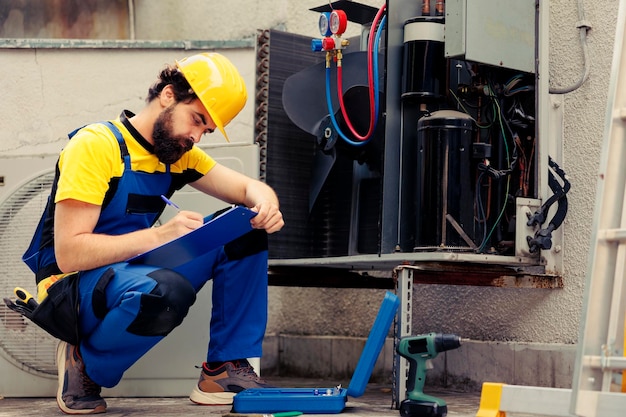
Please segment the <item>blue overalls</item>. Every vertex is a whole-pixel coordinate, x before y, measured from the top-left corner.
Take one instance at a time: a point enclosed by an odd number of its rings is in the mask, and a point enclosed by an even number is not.
[[[119,382],[125,371],[183,320],[197,293],[209,279],[213,279],[211,320],[207,362],[262,356],[261,347],[267,320],[267,233],[262,230],[255,230],[238,239],[172,270],[142,265],[132,265],[124,262],[80,272],[78,281],[80,349],[87,373],[94,382],[104,387],[113,387]],[[94,233],[122,234],[152,226],[164,208],[160,195],[170,196],[171,175],[167,166],[167,172],[150,174],[132,171],[130,159],[122,134],[111,122],[105,122],[115,135],[119,143],[125,167],[114,194],[103,208]]]

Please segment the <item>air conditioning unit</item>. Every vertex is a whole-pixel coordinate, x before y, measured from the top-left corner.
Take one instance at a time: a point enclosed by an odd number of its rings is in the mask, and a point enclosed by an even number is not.
[[[47,200],[53,179],[57,155],[0,158],[0,276],[0,296],[14,298],[13,290],[17,285],[35,293],[34,275],[20,259],[28,245]],[[205,361],[208,342],[208,331],[211,314],[211,285],[207,284],[200,292],[185,321],[166,338],[129,369],[116,388],[102,390],[104,396],[187,396],[197,380],[200,372],[195,366]],[[57,388],[57,370],[55,362],[55,352],[58,341],[28,320],[10,310],[2,303],[0,307],[0,397],[42,397],[55,396]],[[257,177],[259,169],[258,146],[244,144],[215,147],[206,150],[220,163],[252,177]],[[185,187],[173,196],[173,201],[182,208],[208,214],[224,207],[224,203],[198,192],[190,187]],[[166,210],[161,220],[165,221],[172,214]]]

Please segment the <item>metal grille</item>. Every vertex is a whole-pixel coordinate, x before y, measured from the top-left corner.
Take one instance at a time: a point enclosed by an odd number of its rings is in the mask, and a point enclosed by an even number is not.
[[[257,64],[256,73],[256,89],[255,104],[256,108],[255,115],[255,140],[258,144],[260,149],[260,166],[259,179],[266,182],[267,154],[267,132],[268,128],[267,123],[267,112],[269,93],[269,38],[270,34],[269,30],[264,30],[257,33],[257,55],[256,60]]]
[[[353,253],[378,253],[382,187],[378,173],[382,151],[377,145],[366,150],[353,149],[339,141],[337,145],[337,156],[311,208],[310,199],[312,185],[320,181],[315,168],[326,165],[318,147],[319,141],[314,134],[303,130],[291,121],[285,108],[283,93],[288,79],[306,70],[318,69],[308,75],[319,74],[309,81],[320,88],[305,89],[300,101],[290,101],[291,108],[312,109],[306,104],[324,102],[322,112],[327,111],[324,89],[324,53],[311,51],[311,38],[276,30],[258,31],[256,50],[255,138],[260,147],[260,178],[275,189],[281,200],[281,208],[287,225],[282,231],[269,237],[269,259],[290,259],[343,256]],[[346,97],[346,104],[358,114],[366,116],[358,121],[369,123],[369,109],[363,112],[362,106],[368,106],[367,89],[351,78],[355,84]],[[353,53],[358,51],[359,40],[353,40]],[[360,161],[360,168],[355,171],[355,161]],[[353,216],[353,210],[358,211],[358,216]],[[315,117],[324,117],[315,111]]]
[[[8,196],[4,201],[0,202],[0,254],[0,297],[14,298],[13,289],[17,286],[23,287],[35,295],[35,281],[33,273],[21,260],[22,255],[28,246],[46,204],[54,176],[54,170],[31,180]],[[8,309],[5,304],[0,303],[0,349],[8,358],[22,369],[35,374],[42,374],[56,375],[55,354],[57,341],[29,320]]]

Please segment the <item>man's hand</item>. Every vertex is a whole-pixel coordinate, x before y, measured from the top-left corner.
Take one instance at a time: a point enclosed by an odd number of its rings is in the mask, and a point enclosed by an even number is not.
[[[207,174],[191,185],[197,189],[220,200],[233,204],[242,204],[258,213],[251,221],[252,228],[263,229],[268,233],[273,233],[281,230],[284,225],[283,216],[279,208],[279,201],[273,189],[265,183],[247,176],[220,164],[216,164]]]
[[[157,230],[160,236],[160,240],[167,242],[180,237],[202,226],[203,222],[203,217],[201,214],[191,211],[184,210],[177,213],[177,215],[164,224],[157,228]]]
[[[263,202],[253,207],[252,210],[258,213],[256,216],[251,219],[251,224],[254,229],[263,229],[270,234],[281,230],[284,225],[283,217],[277,204],[273,202]]]
[[[58,265],[62,272],[68,272],[91,269],[110,264],[120,262],[182,236],[199,227],[203,224],[203,218],[201,214],[189,211],[181,211],[176,216],[160,227],[148,228],[125,234],[117,235],[109,235],[93,232],[100,214],[101,207],[75,200],[68,199],[57,203],[55,213],[55,251]]]

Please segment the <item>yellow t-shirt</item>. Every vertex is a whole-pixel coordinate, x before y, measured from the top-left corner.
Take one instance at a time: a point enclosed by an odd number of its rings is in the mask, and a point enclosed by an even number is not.
[[[97,205],[102,205],[111,181],[122,176],[124,168],[119,145],[115,136],[107,126],[101,123],[96,123],[87,126],[78,131],[61,153],[59,159],[60,174],[54,203],[67,199],[73,199]],[[185,153],[176,163],[169,165],[174,188],[179,189],[187,183],[195,181],[207,173],[215,166],[216,161],[195,145],[190,151]],[[166,165],[160,162],[157,157],[142,145],[138,139],[134,136],[119,119],[113,122],[123,135],[130,157],[132,170],[150,173],[166,171]]]

